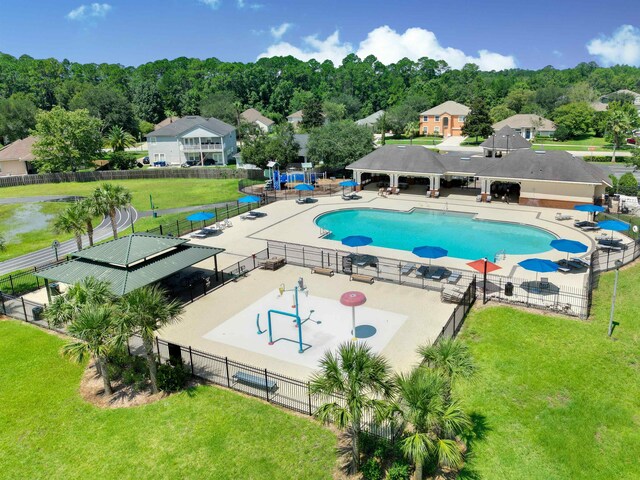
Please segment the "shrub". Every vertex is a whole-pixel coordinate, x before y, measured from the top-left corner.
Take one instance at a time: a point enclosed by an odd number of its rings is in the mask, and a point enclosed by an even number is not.
[[[562,125],[558,125],[553,135],[553,138],[558,141],[564,141],[569,140],[572,136],[572,132],[566,126]]]
[[[148,379],[148,373],[145,361],[142,357],[132,356],[122,352],[118,352],[109,356],[108,362],[108,366],[110,377],[114,380],[120,380],[123,384],[131,386],[136,390],[142,390],[147,387]]]
[[[409,480],[411,475],[411,466],[403,462],[398,462],[393,463],[387,471],[387,476],[386,474],[385,480]]]
[[[137,166],[137,162],[135,156],[127,152],[117,151],[119,152],[112,152],[109,158],[109,168],[112,170],[127,170],[135,168]]]
[[[622,195],[633,196],[638,196],[638,182],[632,172],[626,172],[620,177],[618,187],[618,193]]]
[[[167,364],[158,365],[157,376],[158,388],[163,391],[172,392],[178,391],[184,388],[190,375],[190,371],[181,362],[175,365]]]
[[[382,480],[383,474],[382,467],[379,462],[376,458],[371,458],[365,462],[361,468],[362,476],[364,480]]]

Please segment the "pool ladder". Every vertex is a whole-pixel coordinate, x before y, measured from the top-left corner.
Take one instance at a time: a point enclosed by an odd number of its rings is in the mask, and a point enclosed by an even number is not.
[[[443,215],[447,213],[448,211],[448,203],[449,202],[445,201],[445,205],[443,210],[442,213]]]
[[[332,232],[323,228],[320,228],[320,233],[319,238],[323,238],[331,234]]]
[[[494,262],[497,262],[506,258],[506,253],[504,249],[499,251],[494,255]]]

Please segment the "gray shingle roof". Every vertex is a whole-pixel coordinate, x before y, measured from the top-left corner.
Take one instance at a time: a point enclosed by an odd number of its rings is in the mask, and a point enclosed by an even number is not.
[[[540,131],[555,131],[557,126],[550,120],[535,114],[516,114],[493,125],[494,130],[497,131],[501,129],[505,126],[508,126],[515,129],[518,128],[535,128]],[[540,122],[540,125],[539,125],[535,122]]]
[[[555,151],[537,152],[530,149],[520,149],[512,152],[486,168],[477,172],[478,176],[516,180],[522,179],[527,180],[542,180],[563,182],[595,184],[610,183],[606,178],[603,172],[583,160],[563,151]]]
[[[524,138],[512,128],[509,126],[504,126],[480,144],[480,146],[487,149],[506,150],[513,150],[525,148],[531,148],[531,143]]]
[[[445,113],[452,115],[466,115],[470,113],[470,108],[465,105],[459,103],[454,101],[447,101],[443,103],[425,111],[420,114],[421,116],[428,115],[441,115]]]
[[[359,125],[370,126],[374,126],[375,124],[378,120],[385,112],[384,110],[378,110],[378,111],[362,119],[356,121],[355,123]]]
[[[246,122],[252,123],[258,121],[268,127],[274,124],[275,122],[261,114],[257,109],[250,108],[239,114]]]
[[[443,174],[446,170],[440,161],[438,155],[422,146],[385,145],[377,149],[349,165],[345,168],[354,170],[359,169],[374,171],[382,171],[412,173],[435,174]]]
[[[445,168],[447,173],[452,174],[464,174],[475,175],[475,173],[488,167],[494,163],[502,159],[498,158],[486,157],[482,155],[470,155],[459,152],[453,152],[446,154],[439,154],[439,160]]]
[[[166,137],[176,137],[196,127],[200,127],[222,136],[226,135],[234,131],[234,127],[222,121],[212,117],[208,119],[200,116],[185,116],[165,126],[147,134],[147,137],[157,137],[161,136]]]
[[[32,148],[37,138],[33,136],[30,136],[23,139],[12,142],[0,150],[0,161],[13,161],[17,160],[26,161],[31,161],[35,160],[35,156],[32,153]]]

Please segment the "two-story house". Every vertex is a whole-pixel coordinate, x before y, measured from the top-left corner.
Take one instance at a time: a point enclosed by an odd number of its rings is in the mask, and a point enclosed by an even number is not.
[[[192,165],[227,165],[229,161],[237,151],[236,138],[236,128],[216,118],[206,118],[199,116],[187,116],[178,119],[167,125],[147,134],[149,156],[151,164],[181,165],[185,163]]]
[[[447,101],[420,114],[420,132],[424,135],[434,135],[447,137],[450,136],[462,136],[461,129],[470,110],[468,106],[452,101]]]
[[[274,121],[262,115],[257,109],[249,108],[240,114],[241,119],[248,123],[252,123],[256,125],[262,132],[266,133],[270,132],[272,128],[275,123]]]

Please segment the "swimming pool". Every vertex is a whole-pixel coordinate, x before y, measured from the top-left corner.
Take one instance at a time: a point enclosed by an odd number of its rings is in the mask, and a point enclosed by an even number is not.
[[[318,226],[332,233],[323,238],[339,241],[350,235],[365,235],[371,237],[375,246],[411,251],[414,247],[425,245],[437,246],[447,249],[449,256],[472,260],[486,257],[492,260],[496,253],[502,251],[507,254],[518,255],[534,254],[551,250],[549,243],[558,237],[542,229],[525,225],[495,221],[475,220],[473,214],[445,212],[422,209],[415,209],[409,212],[401,212],[379,209],[344,209],[320,215],[315,221]]]

